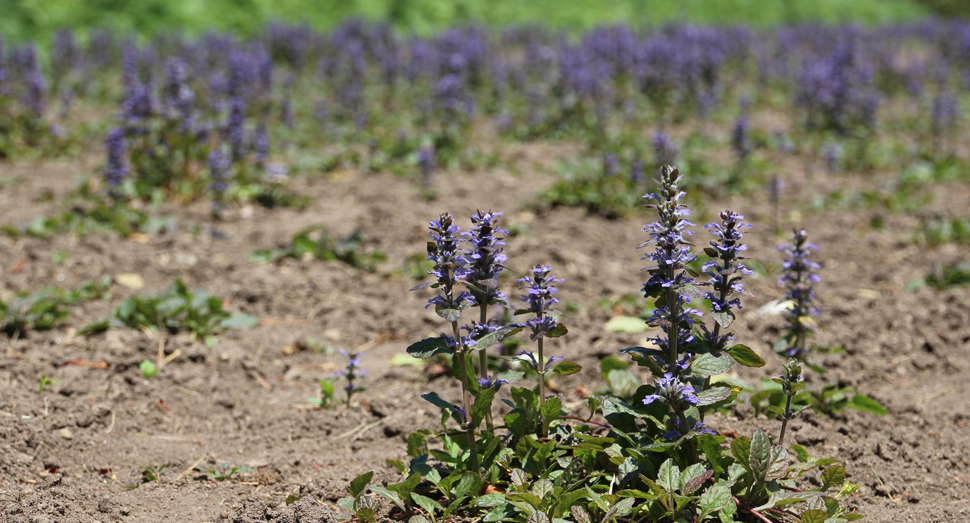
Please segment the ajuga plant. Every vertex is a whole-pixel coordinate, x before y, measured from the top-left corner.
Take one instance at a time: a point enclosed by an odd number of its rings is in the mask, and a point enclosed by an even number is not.
[[[808,236],[805,230],[795,229],[793,233],[791,242],[778,247],[778,250],[783,252],[786,258],[783,264],[784,273],[777,283],[786,287],[785,299],[790,302],[785,332],[775,346],[776,353],[804,361],[809,354],[808,338],[819,329],[815,318],[819,312],[815,304],[814,285],[822,280],[816,271],[820,266],[809,259],[812,251],[817,251],[819,247],[808,242]]]
[[[651,237],[640,246],[652,246],[644,295],[656,303],[649,323],[657,328],[649,346],[622,349],[654,376],[653,384],[642,385],[626,399],[603,393],[585,398],[588,416],[570,415],[559,396],[547,395],[542,378],[546,371],[564,375],[580,370],[578,365],[546,357],[543,339],[568,333],[552,313],[556,279],[548,266],[536,265],[521,279],[527,306],[515,311],[530,318],[519,325],[485,329],[474,323],[467,338],[459,335],[462,311],[479,304],[485,289],[497,288],[470,277],[475,249],[461,250],[459,230],[449,213],[432,221],[428,254],[436,281],[418,287],[434,287],[440,292],[427,303],[452,326],[451,333],[417,342],[407,349],[413,356],[452,355],[457,378],[462,382],[461,408],[432,392],[423,397],[442,410],[442,431],[421,430],[407,437],[409,462],[388,460],[402,475],[401,481],[385,487],[371,484],[372,472],[351,482],[351,496],[337,502],[350,518],[375,523],[375,504],[368,491],[393,502],[397,518],[419,523],[454,517],[519,523],[649,521],[653,522],[754,521],[844,522],[862,518],[841,508],[841,500],[859,487],[845,482],[847,472],[831,460],[810,460],[802,447],[793,447],[794,456],[783,446],[785,424],[776,443],[763,431],[730,442],[705,424],[704,413],[731,405],[737,392],[713,378],[739,364],[756,367],[766,363],[749,347],[733,343],[734,334],[729,331],[743,291],[743,216],[726,210],[707,228],[713,235],[703,268],[706,278],[689,269],[696,256],[687,238],[692,233],[678,170],[664,165],[657,192],[648,195],[659,218],[644,228]],[[527,362],[541,379],[534,389],[512,386],[503,412],[492,426],[481,427],[499,387],[522,377],[520,373],[469,380],[474,367],[466,354],[515,335],[520,330],[527,332],[540,351],[508,358]],[[797,363],[790,363],[781,379],[794,392],[801,380]],[[481,238],[484,224],[494,225],[493,214],[477,213],[471,238]],[[709,301],[714,323],[706,325],[696,303]],[[789,420],[796,411],[788,404],[782,413]],[[460,431],[447,430],[449,419],[457,423]],[[810,474],[819,478],[814,483],[799,480]]]
[[[340,369],[335,372],[335,377],[344,379],[346,383],[343,388],[346,394],[346,403],[349,407],[352,403],[352,397],[356,394],[364,391],[368,388],[361,383],[367,375],[367,371],[360,368],[360,358],[365,354],[354,350],[347,351],[341,350],[340,354],[347,360],[344,369]]]
[[[784,253],[783,274],[778,283],[786,288],[785,298],[788,309],[784,333],[773,348],[777,353],[801,364],[818,373],[825,373],[826,369],[810,359],[811,353],[821,350],[835,351],[824,346],[809,344],[809,338],[818,331],[816,298],[814,287],[821,279],[817,272],[819,265],[809,259],[812,251],[818,251],[818,246],[809,243],[806,230],[797,229],[793,231],[791,242],[777,248]],[[849,388],[842,387],[835,383],[824,384],[815,389],[799,392],[803,387],[793,387],[786,384],[795,378],[782,376],[785,383],[774,379],[782,388],[765,388],[749,397],[749,401],[759,413],[766,402],[766,411],[778,415],[786,424],[793,403],[799,408],[811,407],[820,414],[832,414],[845,408],[853,408],[884,416],[886,409],[874,400]],[[786,405],[784,411],[779,410],[782,403]],[[801,375],[800,366],[797,375]]]

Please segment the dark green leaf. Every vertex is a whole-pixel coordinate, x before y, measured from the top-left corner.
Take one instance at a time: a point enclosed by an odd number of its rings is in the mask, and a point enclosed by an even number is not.
[[[839,465],[832,465],[823,471],[819,478],[822,483],[821,490],[825,491],[834,486],[838,486],[845,482],[847,476],[844,468]]]
[[[757,482],[764,482],[766,474],[768,470],[771,448],[771,444],[770,440],[764,431],[758,429],[751,440],[748,462],[748,466]]]
[[[374,473],[375,472],[371,471],[356,477],[350,484],[350,493],[352,497],[356,498],[363,492],[373,477]]]
[[[433,517],[436,511],[444,511],[443,507],[438,502],[417,493],[411,492],[411,499]]]
[[[823,510],[815,509],[806,511],[801,514],[802,523],[825,523],[829,518],[827,511]]]
[[[495,395],[499,388],[492,388],[484,389],[479,391],[471,408],[470,425],[473,429],[477,429],[488,412],[490,412],[492,403]]]
[[[294,503],[300,500],[301,498],[295,495],[292,494],[288,496],[287,497],[285,501],[286,506],[292,505]]]
[[[751,367],[761,367],[767,364],[760,356],[747,346],[742,344],[738,344],[726,349],[726,350],[736,362],[744,366]]]
[[[421,395],[421,397],[427,401],[440,408],[444,409],[449,413],[454,411],[459,408],[455,405],[442,399],[436,392],[432,392]]]
[[[555,338],[560,337],[568,333],[568,330],[564,324],[558,323],[557,325],[545,333],[545,337],[551,338]]]
[[[553,372],[558,375],[570,375],[578,372],[583,368],[578,364],[567,361],[563,361],[558,363],[553,369]]]
[[[733,455],[737,463],[742,465],[746,470],[750,470],[749,461],[751,442],[749,438],[742,436],[732,441],[731,446],[732,455]]]
[[[448,347],[445,337],[436,337],[434,338],[427,338],[413,344],[407,348],[407,352],[414,357],[419,358],[426,359],[439,354],[451,352]]]

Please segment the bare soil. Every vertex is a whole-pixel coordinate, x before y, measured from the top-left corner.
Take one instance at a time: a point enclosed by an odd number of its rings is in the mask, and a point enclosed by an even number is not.
[[[398,479],[386,458],[403,459],[407,432],[437,425],[440,413],[418,396],[432,390],[457,401],[459,389],[449,377],[428,378],[420,369],[386,365],[411,342],[443,330],[441,320],[423,308],[429,291],[408,292],[417,282],[404,270],[409,256],[423,252],[427,222],[443,209],[464,218],[478,208],[506,211],[504,223],[519,233],[508,240],[509,265],[521,271],[535,263],[549,263],[562,278],[559,297],[586,306],[564,318],[571,332],[547,350],[583,365],[584,371],[551,384],[569,404],[578,401],[581,389],[603,388],[597,361],[644,338],[603,329],[612,313],[594,302],[640,292],[642,262],[634,246],[644,239],[642,225],[649,215],[612,221],[574,209],[558,209],[539,215],[522,209],[535,190],[553,181],[528,166],[566,152],[562,146],[521,150],[522,172],[437,173],[438,199],[429,202],[419,198],[412,182],[391,175],[347,173],[294,178],[294,187],[313,198],[308,210],[236,208],[217,227],[226,238],[217,240],[205,231],[211,223],[204,203],[162,209],[178,219],[179,230],[134,240],[111,235],[0,239],[0,292],[6,300],[16,291],[53,286],[75,289],[84,279],[140,273],[145,287],[138,290],[115,284],[111,300],[84,303],[59,328],[0,340],[0,520],[16,523],[213,521],[336,522],[335,503],[355,476],[374,469],[376,482]],[[823,213],[783,212],[784,225],[804,227],[820,248],[821,343],[846,346],[847,352],[822,357],[830,372],[812,383],[837,381],[879,401],[890,411],[885,417],[854,411],[823,419],[808,412],[791,425],[793,439],[816,456],[842,459],[852,481],[863,484],[850,503],[873,522],[970,522],[970,288],[906,290],[907,282],[924,277],[933,264],[969,258],[970,248],[950,244],[931,251],[910,240],[919,217],[855,208]],[[212,349],[188,337],[121,329],[93,336],[76,336],[78,328],[105,317],[127,296],[163,289],[177,278],[225,299],[229,309],[259,316],[259,327],[222,333]],[[97,160],[0,164],[0,177],[21,177],[22,183],[0,187],[0,224],[21,224],[59,207],[43,195],[65,196]],[[339,236],[362,230],[368,246],[388,254],[376,273],[367,273],[338,262],[287,259],[272,265],[250,261],[251,249],[279,247],[302,228],[318,223]],[[317,380],[331,376],[341,360],[296,346],[305,335],[340,348],[362,347],[369,386],[357,406],[318,411],[306,400],[318,396]],[[758,310],[783,295],[774,274],[749,281],[752,293],[736,325],[740,341],[756,349],[770,363],[766,368],[740,371],[739,377],[752,383],[778,372],[783,361],[770,350],[783,319]],[[755,224],[747,238],[752,256],[776,271],[780,263],[766,196],[760,193],[708,201],[707,209],[733,208]],[[804,202],[832,186],[834,177],[792,165],[787,202]],[[759,427],[776,434],[779,426],[743,405],[711,422],[717,430],[749,435]],[[966,213],[970,186],[941,184],[927,213]],[[199,480],[194,464],[213,469],[226,462],[254,470],[222,482]],[[170,360],[152,380],[143,379],[138,364],[160,353]],[[142,467],[168,465],[159,482],[143,483]],[[859,184],[879,186],[879,174],[862,177]],[[56,380],[38,394],[40,375]],[[874,230],[872,220],[879,217],[885,226]],[[301,500],[287,507],[289,494]],[[77,360],[107,365],[81,366]],[[701,225],[712,216],[694,217]]]

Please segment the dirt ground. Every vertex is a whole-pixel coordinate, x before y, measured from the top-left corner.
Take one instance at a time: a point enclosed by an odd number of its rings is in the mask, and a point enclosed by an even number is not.
[[[559,297],[586,307],[563,318],[571,332],[546,351],[583,364],[583,371],[552,383],[568,404],[578,401],[577,387],[602,388],[597,361],[645,337],[606,331],[602,326],[613,314],[593,303],[639,292],[643,276],[637,245],[649,215],[612,221],[574,209],[558,209],[539,215],[522,209],[535,190],[552,182],[552,175],[501,171],[437,173],[438,199],[419,199],[413,182],[392,175],[347,173],[294,178],[294,187],[313,198],[308,210],[237,208],[218,227],[226,239],[192,231],[193,225],[210,223],[205,203],[163,209],[178,219],[179,230],[134,241],[113,235],[59,235],[44,239],[0,237],[0,290],[7,299],[16,291],[55,286],[72,289],[88,278],[138,272],[145,281],[141,291],[114,284],[112,300],[84,303],[57,329],[0,339],[0,520],[17,523],[216,521],[331,522],[350,479],[371,469],[377,481],[395,481],[397,474],[384,460],[404,458],[407,432],[438,425],[439,411],[419,397],[430,390],[456,401],[460,390],[449,377],[428,380],[418,368],[386,365],[412,342],[444,330],[439,318],[422,308],[431,291],[407,291],[418,282],[403,270],[410,255],[423,253],[427,222],[444,209],[459,216],[464,227],[475,208],[505,211],[504,224],[518,233],[508,239],[509,264],[520,272],[535,263],[548,263],[561,278]],[[792,438],[816,456],[842,459],[852,481],[863,485],[849,504],[875,522],[970,522],[970,289],[906,289],[908,283],[924,276],[933,264],[969,258],[970,247],[949,244],[930,251],[910,240],[919,217],[864,209],[818,213],[799,205],[832,186],[835,176],[819,173],[807,180],[803,166],[789,169],[787,202],[795,211],[782,213],[786,226],[803,226],[820,249],[821,342],[846,346],[847,352],[822,357],[830,372],[812,383],[835,380],[881,402],[890,411],[885,417],[854,411],[825,419],[808,412],[791,424]],[[103,318],[127,296],[161,290],[177,278],[227,300],[230,309],[260,317],[258,328],[224,332],[212,349],[186,336],[122,329],[91,336],[74,335],[84,325]],[[0,164],[0,176],[23,181],[0,188],[0,224],[21,224],[58,207],[41,196],[63,197],[75,187],[78,173],[92,172],[98,158],[53,162]],[[388,254],[376,273],[363,272],[340,262],[288,259],[272,265],[250,261],[251,249],[278,247],[301,228],[322,223],[338,236],[362,230],[368,246]],[[783,361],[770,350],[783,319],[759,309],[783,295],[774,274],[750,279],[751,292],[736,326],[740,342],[755,348],[770,363],[765,369],[745,369],[738,376],[752,383],[779,372]],[[358,407],[316,410],[306,400],[317,396],[317,380],[332,375],[341,358],[293,347],[307,335],[338,348],[366,348],[363,365],[371,373]],[[776,271],[780,262],[764,193],[707,202],[711,211],[729,207],[745,214],[754,225],[746,239],[752,256]],[[779,425],[742,404],[731,415],[712,418],[712,427],[749,435],[760,427],[776,435]],[[924,213],[966,213],[970,187],[952,184],[935,187],[936,199]],[[254,470],[222,482],[196,480],[195,464],[214,469],[226,462]],[[534,145],[523,154],[523,166],[564,154],[568,147]],[[159,350],[171,359],[152,380],[143,379],[138,366],[143,359],[156,360]],[[159,482],[142,483],[142,467],[168,465]],[[107,369],[61,363],[77,359],[107,363]],[[41,374],[56,380],[38,395]],[[879,185],[879,175],[867,175],[859,183]],[[884,228],[872,229],[873,218],[883,219]],[[287,507],[289,494],[302,499]]]

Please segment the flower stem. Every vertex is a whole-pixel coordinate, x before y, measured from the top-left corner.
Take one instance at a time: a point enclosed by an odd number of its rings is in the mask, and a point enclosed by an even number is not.
[[[466,428],[466,432],[471,461],[473,465],[472,470],[477,474],[479,470],[478,462],[477,443],[475,437],[475,427],[472,427],[469,421],[470,409],[471,408],[467,365],[465,356],[467,350],[464,344],[461,340],[457,320],[452,323],[454,336],[459,346],[457,352],[459,363],[462,387],[463,409],[463,417]]]
[[[792,395],[788,395],[786,400],[785,413],[780,432],[778,444],[779,446],[783,445],[786,431],[787,424],[789,420],[791,411],[791,407]]]
[[[487,357],[485,350],[482,349],[478,351],[479,355],[479,373],[481,378],[488,378]],[[480,307],[480,321],[483,325],[487,325],[487,304],[482,304]],[[487,429],[490,433],[493,429],[493,425],[491,413],[491,408],[486,412],[485,419]]]
[[[538,369],[537,369],[539,376],[539,392],[540,410],[543,405],[545,397],[545,389],[544,378],[545,372],[544,368],[543,345],[543,338],[538,338]]]

